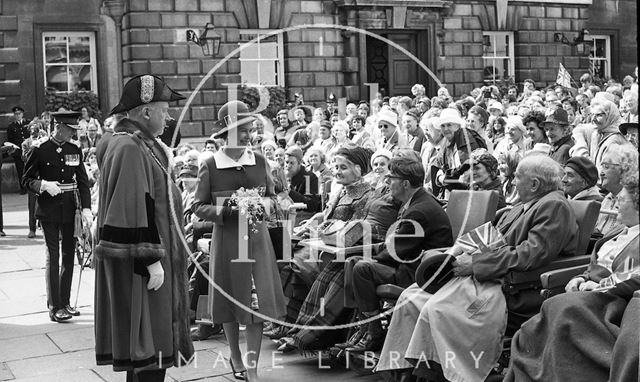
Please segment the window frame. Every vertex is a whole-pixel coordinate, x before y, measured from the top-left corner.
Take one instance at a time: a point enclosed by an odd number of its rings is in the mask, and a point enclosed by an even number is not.
[[[55,66],[65,67],[74,66],[86,66],[88,63],[71,63],[69,60],[69,37],[89,37],[89,65],[91,69],[91,74],[90,78],[91,84],[91,90],[82,90],[94,93],[99,96],[99,88],[97,71],[98,67],[97,56],[96,35],[95,31],[88,30],[83,31],[48,30],[50,31],[42,31],[41,35],[42,49],[43,81],[44,89],[48,88],[47,79],[47,68]],[[54,63],[47,63],[46,50],[46,37],[63,37],[67,38],[67,61],[62,64]],[[69,74],[67,71],[67,91],[56,90],[57,93],[69,93],[73,92]]]
[[[240,56],[243,52],[240,52],[239,59],[241,68],[243,61],[271,62],[275,62],[276,66],[276,80],[274,84],[263,84],[263,86],[285,86],[284,53],[284,38],[283,33],[279,33],[270,37],[277,39],[275,40],[277,52],[275,59],[269,58],[261,59],[263,58],[241,58]],[[256,37],[275,31],[271,29],[243,29],[239,31],[241,41],[237,44],[241,46],[248,43],[248,41],[252,40]],[[260,40],[254,43],[259,44],[264,40]],[[242,70],[240,70],[241,80],[242,78]]]
[[[592,46],[594,56],[589,55],[587,58],[589,59],[589,69],[592,73],[590,74],[593,76],[596,74],[591,70],[592,62],[597,61],[605,61],[606,65],[605,70],[605,76],[607,79],[611,78],[612,62],[612,54],[611,50],[612,46],[612,40],[610,35],[602,34],[587,34],[583,37],[585,41],[590,41]],[[605,40],[605,57],[595,57],[595,40],[598,39]]]
[[[515,38],[514,40],[515,33],[512,31],[482,31],[483,41],[486,35],[495,42],[495,36],[507,36],[509,43],[507,44],[508,56],[496,56],[496,44],[493,44],[493,56],[485,56],[484,51],[484,42],[483,45],[483,52],[481,57],[483,61],[483,72],[485,67],[484,65],[485,61],[493,60],[494,62],[498,60],[509,59],[507,75],[502,78],[503,80],[512,76],[515,81]],[[495,73],[491,81],[493,85],[496,83]],[[483,77],[483,83],[486,81]],[[495,68],[495,64],[491,66]]]

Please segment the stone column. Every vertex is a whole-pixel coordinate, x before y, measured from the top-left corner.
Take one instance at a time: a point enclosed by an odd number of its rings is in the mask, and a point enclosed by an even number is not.
[[[104,0],[101,7],[101,16],[105,23],[105,29],[107,37],[105,41],[107,45],[106,49],[107,55],[103,58],[108,61],[106,67],[109,72],[107,84],[108,90],[108,99],[110,105],[117,105],[122,88],[122,64],[122,19],[125,12],[125,0]]]

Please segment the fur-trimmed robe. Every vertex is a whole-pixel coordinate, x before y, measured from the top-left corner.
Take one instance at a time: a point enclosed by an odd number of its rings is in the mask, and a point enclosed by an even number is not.
[[[99,365],[112,364],[115,371],[152,369],[179,366],[192,357],[193,349],[189,334],[187,283],[187,249],[183,246],[179,234],[183,230],[181,193],[166,172],[170,165],[170,154],[161,142],[145,137],[141,130],[145,128],[128,119],[123,119],[118,124],[99,163],[101,172],[98,220],[98,242],[95,252],[95,320],[96,358]],[[164,271],[164,283],[158,291],[147,290],[148,274],[146,266],[160,260]]]

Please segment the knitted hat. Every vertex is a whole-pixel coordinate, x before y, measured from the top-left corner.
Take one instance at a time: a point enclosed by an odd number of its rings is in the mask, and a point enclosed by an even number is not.
[[[598,171],[595,165],[591,160],[586,157],[580,156],[575,157],[571,157],[567,162],[565,166],[572,169],[586,181],[588,187],[592,187],[596,185],[598,180]]]

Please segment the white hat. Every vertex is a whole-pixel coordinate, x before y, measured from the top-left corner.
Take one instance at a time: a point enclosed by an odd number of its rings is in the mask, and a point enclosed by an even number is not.
[[[521,133],[525,134],[526,132],[526,127],[524,126],[522,118],[519,116],[510,116],[505,120],[506,124],[505,129],[508,125],[509,126],[513,127],[521,131]]]
[[[397,114],[393,111],[389,109],[385,108],[384,108],[379,111],[377,115],[378,119],[378,122],[384,121],[394,126],[394,127],[398,127],[398,118]]]
[[[373,167],[373,162],[376,158],[381,156],[386,158],[389,160],[391,160],[393,156],[392,152],[386,149],[382,148],[381,148],[372,154],[370,162],[372,167]]]
[[[499,110],[502,113],[504,110],[502,103],[501,103],[497,101],[494,101],[489,103],[488,110],[495,109]]]
[[[439,128],[446,123],[452,123],[457,124],[464,128],[466,121],[462,119],[458,111],[452,108],[446,108],[441,111],[439,119],[437,124]]]

